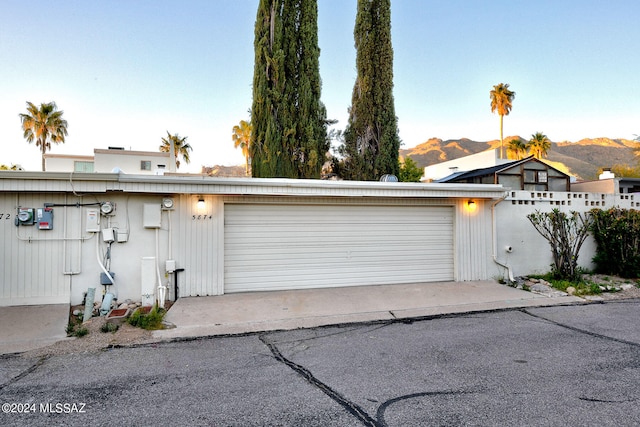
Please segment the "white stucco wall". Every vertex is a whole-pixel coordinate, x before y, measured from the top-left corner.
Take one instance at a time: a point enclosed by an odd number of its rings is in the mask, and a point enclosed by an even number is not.
[[[45,167],[48,172],[71,172],[75,170],[75,161],[88,162],[93,162],[94,160],[93,156],[66,155],[62,155],[46,154],[45,157]]]
[[[111,173],[116,168],[125,173],[132,174],[152,175],[156,174],[159,169],[159,165],[163,165],[166,172],[175,171],[175,164],[172,170],[169,158],[169,153],[133,151],[127,150],[99,149],[94,149],[95,159],[95,172]],[[141,161],[151,161],[151,166],[150,170],[141,170]]]
[[[555,209],[568,213],[572,211],[583,213],[595,208],[606,209],[617,207],[628,209],[637,209],[639,204],[633,195],[619,195],[598,193],[554,192],[509,191],[506,199],[496,205],[495,210],[497,227],[496,240],[496,256],[499,261],[509,266],[514,276],[520,276],[530,274],[543,274],[549,272],[553,260],[549,243],[535,229],[527,218],[528,214],[538,211],[543,212],[549,212]],[[588,270],[594,267],[592,260],[596,250],[595,240],[589,235],[582,248],[578,260],[579,265]],[[506,248],[511,248],[510,253]],[[506,274],[501,276],[506,278]]]

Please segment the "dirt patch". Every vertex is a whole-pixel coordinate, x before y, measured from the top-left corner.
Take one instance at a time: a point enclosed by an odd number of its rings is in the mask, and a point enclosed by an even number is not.
[[[126,321],[121,324],[115,332],[103,332],[102,329],[107,322],[105,316],[98,317],[93,317],[87,321],[76,327],[76,329],[82,327],[87,329],[86,335],[79,337],[69,337],[46,347],[36,349],[22,353],[23,357],[43,357],[51,355],[59,355],[88,353],[100,351],[115,346],[123,346],[155,342],[151,331],[130,325]],[[71,320],[73,311],[78,307],[71,307],[70,315]],[[168,310],[171,305],[167,305]]]
[[[613,289],[604,291],[595,296],[602,300],[632,299],[640,298],[640,294],[639,279],[627,279],[617,276],[598,274],[586,274],[582,276],[588,283],[595,283],[607,289],[609,287]]]

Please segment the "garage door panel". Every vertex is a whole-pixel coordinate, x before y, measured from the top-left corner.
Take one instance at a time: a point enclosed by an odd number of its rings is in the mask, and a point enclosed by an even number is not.
[[[377,231],[370,229],[366,230],[346,231],[338,235],[327,235],[327,231],[310,233],[311,232],[300,232],[296,230],[270,230],[274,235],[265,237],[264,230],[246,230],[241,233],[232,233],[226,236],[233,242],[226,246],[230,249],[237,249],[254,247],[258,244],[276,247],[284,247],[294,245],[310,246],[310,240],[314,245],[329,244],[333,246],[352,245],[354,241],[361,242],[379,242],[382,237],[388,245],[410,245],[416,243],[429,243],[445,241],[450,242],[452,232],[452,228],[441,228],[434,230],[427,228],[417,228],[394,231],[390,230]],[[414,242],[418,235],[428,235],[429,241],[422,240]]]
[[[309,288],[333,286],[345,286],[453,280],[453,208],[426,206],[339,206],[230,204],[225,206],[225,292],[256,290]]]

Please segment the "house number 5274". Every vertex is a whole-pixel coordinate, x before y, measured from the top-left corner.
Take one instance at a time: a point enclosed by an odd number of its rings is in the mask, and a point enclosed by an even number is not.
[[[206,215],[199,214],[201,215],[192,215],[192,220],[196,221],[199,220],[210,220],[212,219],[212,215]]]

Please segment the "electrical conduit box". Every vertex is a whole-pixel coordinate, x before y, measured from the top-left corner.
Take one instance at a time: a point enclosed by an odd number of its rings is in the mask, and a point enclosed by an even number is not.
[[[94,208],[87,208],[86,211],[86,232],[100,232],[100,214],[98,209]]]
[[[158,204],[143,204],[143,228],[161,228],[161,206]]]
[[[103,241],[107,243],[109,243],[114,242],[115,238],[114,237],[114,229],[112,228],[104,228],[106,229],[102,229],[102,233]]]
[[[53,230],[53,209],[50,207],[46,207],[44,208],[38,208],[36,211],[36,221],[40,230]]]

